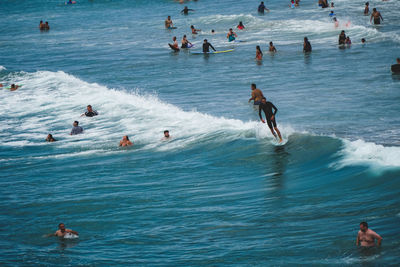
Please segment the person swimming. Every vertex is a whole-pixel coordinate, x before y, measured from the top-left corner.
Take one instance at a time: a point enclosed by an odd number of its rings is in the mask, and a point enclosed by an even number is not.
[[[187,39],[186,35],[184,35],[181,41],[181,48],[189,48],[193,46],[192,43],[190,43]]]
[[[183,10],[181,11],[181,15],[183,12],[184,15],[188,15],[189,13],[189,11],[196,11],[192,9],[189,9],[186,5]]]
[[[233,29],[231,28],[230,27],[228,34],[227,33],[227,37],[229,41],[229,42],[233,41],[237,38],[234,38],[238,36],[237,35],[234,31],[233,33]]]
[[[165,28],[168,29],[172,29],[173,27],[173,23],[171,19],[171,15],[170,17],[169,15],[165,21]]]
[[[71,129],[70,135],[75,135],[83,133],[83,128],[79,126],[79,122],[78,121],[74,121],[72,131]]]
[[[366,2],[365,4],[364,15],[368,15],[369,13],[369,2]]]
[[[78,232],[74,231],[70,229],[66,229],[64,223],[60,223],[58,226],[59,229],[53,234],[50,234],[50,236],[64,237],[68,235],[68,234],[72,234],[77,236],[79,235]]]
[[[269,52],[277,52],[277,51],[274,45],[273,46],[273,42],[270,42],[269,45]]]
[[[307,53],[312,52],[312,47],[307,37],[304,37],[303,50],[304,53]]]
[[[169,130],[165,130],[164,133],[164,135],[162,139],[160,140],[165,141],[170,140],[172,138],[169,133]]]
[[[260,46],[256,46],[256,60],[262,60],[263,54],[261,50]]]
[[[242,22],[243,21],[240,21],[237,27],[239,30],[243,30],[245,27]]]
[[[203,53],[209,53],[209,49],[210,47],[215,51],[217,50],[209,43],[207,39],[204,39],[203,45],[202,47]]]
[[[57,140],[53,138],[52,134],[48,134],[47,139],[46,137],[46,142],[53,142],[57,141]]]
[[[98,114],[99,113],[95,110],[93,110],[91,105],[88,105],[87,107],[87,111],[80,116],[84,116],[89,117],[97,116]]]
[[[119,144],[120,147],[132,146],[134,144],[128,139],[130,138],[127,135],[123,136],[123,137]]]
[[[378,9],[374,8],[373,7],[373,11],[370,18],[370,22],[371,22],[373,18],[374,22],[374,24],[377,25],[381,23],[380,20],[382,19],[383,22],[383,17],[382,17],[380,12],[376,10]]]
[[[351,45],[352,44],[351,40],[349,36],[347,36],[345,42],[346,45]]]
[[[10,91],[14,91],[17,90],[20,86],[19,85],[11,84],[10,89]]]
[[[338,44],[341,45],[345,44],[346,40],[346,35],[344,30],[342,30],[339,36],[338,40]]]
[[[195,25],[191,25],[191,27],[190,27],[193,35],[194,34],[198,34],[199,31],[201,31],[201,29],[197,29],[193,26]]]
[[[173,40],[173,44],[168,44],[172,50],[173,50],[177,52],[178,52],[180,51],[176,36],[174,36],[172,40]]]

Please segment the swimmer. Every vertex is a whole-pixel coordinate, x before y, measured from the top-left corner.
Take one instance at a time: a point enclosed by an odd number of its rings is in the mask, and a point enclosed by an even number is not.
[[[58,230],[53,234],[51,234],[52,236],[63,237],[67,234],[70,233],[75,235],[79,235],[78,232],[74,231],[70,229],[66,229],[64,224],[62,223],[60,223],[58,227],[60,229]]]
[[[19,85],[11,84],[10,89],[10,91],[14,91],[17,90],[20,86]]]
[[[44,30],[49,31],[47,30],[51,30],[50,29],[48,22],[46,21],[44,26]]]
[[[339,25],[339,22],[338,22],[336,17],[333,18],[333,19],[335,26],[336,29]]]
[[[369,2],[366,2],[365,4],[364,15],[368,15],[369,13]]]
[[[270,42],[269,45],[269,52],[277,52],[277,51],[274,45],[273,46],[273,42]]]
[[[83,133],[83,128],[79,126],[78,127],[79,123],[78,121],[74,121],[72,130],[71,131],[70,135],[75,135]]]
[[[368,228],[368,223],[366,222],[361,222],[360,225],[360,230],[358,233],[356,243],[357,246],[362,245],[360,246],[366,247],[370,247],[375,246],[375,240],[377,240],[377,246],[381,246],[382,241],[382,237],[378,234],[372,230]]]
[[[260,46],[256,46],[256,60],[262,60],[263,54],[261,50]]]
[[[312,52],[312,47],[307,37],[304,37],[303,50],[303,52],[308,53],[308,52]]]
[[[341,45],[345,44],[346,40],[346,37],[345,32],[346,31],[342,30],[339,36],[338,40],[338,44]]]
[[[373,8],[373,11],[370,18],[370,22],[371,22],[373,18],[374,20],[374,24],[376,25],[380,24],[380,22],[381,18],[383,22],[383,18],[380,13],[376,8]]]
[[[253,99],[254,101],[254,105],[260,105],[261,103],[262,98],[264,97],[262,91],[260,89],[256,88],[256,84],[252,83],[254,84],[251,84],[251,91],[252,89],[251,98],[247,101],[250,103]]]
[[[259,6],[258,7],[258,13],[260,14],[264,14],[264,10],[268,11],[267,12],[271,11],[265,7],[264,2],[261,2]]]
[[[350,37],[348,36],[347,35],[345,42],[346,45],[351,45],[352,42],[351,41]]]
[[[234,33],[232,28],[230,28],[228,34],[227,33],[227,37],[229,41],[229,42],[234,41],[236,39],[237,35],[235,32]]]
[[[173,23],[171,19],[171,15],[170,17],[169,15],[165,21],[165,28],[168,29],[172,29],[173,25]]]
[[[192,45],[193,47],[192,43],[190,43],[187,39],[186,35],[184,35],[181,41],[181,48],[189,48],[189,44],[191,48]]]
[[[53,138],[52,134],[48,134],[47,139],[46,137],[46,142],[53,142],[57,141],[57,140]]]
[[[188,15],[189,13],[189,11],[196,11],[192,9],[189,9],[186,5],[183,10],[180,12],[184,14],[184,15]]]
[[[160,140],[165,141],[172,139],[171,138],[170,133],[169,135],[169,130],[165,130],[164,133],[164,137]]]
[[[173,40],[173,44],[169,44],[169,45],[174,51],[178,51],[180,50],[179,47],[176,36],[174,36],[172,40]]]
[[[203,46],[202,45],[203,53],[208,53],[209,51],[210,46],[215,52],[217,50],[209,43],[208,43],[207,39],[204,39]]]
[[[189,28],[191,28],[192,34],[198,34],[199,31],[201,31],[201,29],[198,29],[194,28],[194,25],[190,25],[192,26]]]
[[[119,146],[125,147],[127,146],[131,146],[134,144],[128,139],[130,138],[126,135],[124,136],[123,137],[121,141],[120,140]]]
[[[215,30],[213,28],[211,31],[212,34],[215,34]]]
[[[98,112],[94,110],[93,110],[91,105],[88,105],[87,107],[87,111],[83,114],[81,116],[91,117],[99,115],[98,114]]]
[[[362,44],[365,44],[366,43],[366,39],[364,38],[362,38],[361,41]]]
[[[44,24],[42,20],[41,20],[39,24],[39,29],[42,29],[40,30],[44,29]]]
[[[243,30],[245,27],[242,22],[243,21],[240,21],[237,27],[239,30]]]
[[[259,106],[259,116],[263,124],[266,121],[263,119],[261,111],[264,111],[268,126],[269,127],[271,132],[274,136],[275,138],[279,137],[279,142],[282,142],[282,139],[281,134],[276,124],[275,116],[278,110],[271,102],[267,102],[265,97],[263,97],[260,105]],[[274,109],[274,112],[272,112],[272,109]]]

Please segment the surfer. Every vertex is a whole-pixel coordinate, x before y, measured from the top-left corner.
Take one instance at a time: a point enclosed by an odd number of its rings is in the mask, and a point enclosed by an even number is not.
[[[304,37],[303,52],[307,53],[312,51],[312,47],[310,43],[311,42],[309,42],[307,37]]]
[[[174,36],[172,40],[173,40],[173,44],[167,44],[171,47],[170,48],[177,52],[180,51],[176,36]]]
[[[269,45],[269,52],[277,52],[277,51],[274,45],[273,46],[273,42],[270,42]]]
[[[378,9],[374,8],[373,7],[373,11],[370,18],[370,22],[371,22],[373,18],[374,20],[374,24],[376,25],[380,24],[380,23],[381,18],[383,22],[383,17],[382,17],[380,12],[376,10]]]
[[[279,130],[277,127],[276,123],[275,116],[278,110],[271,102],[267,102],[265,97],[263,97],[259,106],[259,116],[263,124],[265,121],[262,116],[261,111],[264,111],[268,126],[270,129],[275,138],[279,137],[279,142],[282,142],[282,138]],[[272,109],[274,109],[274,112],[272,112]]]
[[[83,128],[79,126],[78,127],[79,123],[78,121],[74,121],[72,130],[71,131],[70,135],[75,135],[83,133]]]
[[[170,17],[169,15],[165,21],[165,28],[168,29],[172,29],[173,27],[173,23],[171,19],[171,15]]]
[[[209,43],[208,43],[207,39],[204,39],[203,46],[202,45],[203,53],[209,53],[209,49],[210,47],[215,51],[217,50]]]
[[[364,15],[368,15],[369,13],[369,2],[366,2],[365,4]]]
[[[345,44],[346,38],[345,32],[346,31],[342,30],[339,36],[338,40],[338,44],[341,45]]]
[[[256,46],[256,60],[262,60],[263,54],[261,50],[260,46]]]
[[[87,107],[87,111],[83,114],[81,116],[91,117],[99,115],[98,114],[98,112],[94,110],[93,110],[91,105],[88,105]]]
[[[377,240],[377,246],[381,246],[382,238],[381,236],[372,230],[368,228],[368,223],[366,222],[361,222],[360,225],[360,231],[359,231],[357,236],[356,245],[358,246],[360,245],[364,247],[368,247],[375,246],[375,240]]]
[[[124,136],[123,137],[121,141],[120,140],[119,146],[125,147],[126,146],[131,146],[134,144],[128,139],[130,138],[126,135]]]
[[[79,235],[78,232],[74,231],[70,229],[66,229],[64,223],[60,223],[58,226],[59,229],[53,234],[52,235],[52,236],[63,237],[67,234],[69,234],[67,233],[73,234],[78,236]]]
[[[227,33],[227,37],[229,41],[229,42],[234,41],[236,39],[237,35],[235,32],[234,33],[232,28],[230,28],[228,34]]]
[[[186,5],[183,10],[180,12],[184,14],[184,15],[188,15],[189,13],[189,11],[196,11],[192,9],[189,9]]]
[[[53,142],[57,141],[57,140],[53,138],[52,134],[48,134],[47,139],[46,137],[46,142]]]
[[[11,84],[10,89],[10,91],[14,91],[17,90],[20,86],[19,85]]]
[[[169,130],[165,130],[164,133],[164,137],[160,140],[165,141],[170,140],[171,137],[169,133]]]
[[[264,2],[261,2],[259,6],[258,7],[258,13],[260,14],[264,14],[264,10],[268,10],[266,11],[269,12],[269,9],[266,8],[264,4]]]
[[[245,27],[242,22],[243,21],[240,21],[237,27],[239,30],[243,30]]]
[[[181,48],[189,48],[193,46],[192,43],[190,43],[187,39],[186,35],[184,35],[181,41]]]
[[[251,98],[247,101],[250,102],[253,100],[254,100],[254,105],[260,105],[261,103],[262,98],[264,97],[262,91],[255,86],[257,85],[253,83],[252,85],[251,83],[251,91],[252,89]]]
[[[189,28],[191,28],[192,34],[198,34],[199,31],[201,31],[201,29],[198,29],[194,28],[194,25],[190,25],[192,26]]]

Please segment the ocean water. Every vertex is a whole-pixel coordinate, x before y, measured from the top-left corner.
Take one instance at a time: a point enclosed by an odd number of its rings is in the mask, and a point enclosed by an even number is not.
[[[64,1],[21,1],[1,0],[0,5],[0,83],[7,85],[14,83],[24,85],[16,91],[0,90],[0,260],[1,266],[233,266],[344,265],[387,266],[400,264],[400,77],[390,73],[390,67],[400,55],[400,1],[369,1],[371,9],[376,6],[385,20],[381,26],[370,25],[368,16],[363,16],[364,0],[336,0],[334,9],[340,24],[336,29],[328,16],[330,9],[319,9],[316,1],[301,1],[301,7],[291,9],[288,1],[265,1],[271,12],[261,16],[255,12],[259,1],[203,0],[184,3],[196,11],[187,16],[179,14],[184,6],[175,1],[83,0],[74,5],[64,5]],[[258,121],[258,112],[248,102],[251,83],[255,83],[278,108],[277,122],[284,138],[283,145],[278,145],[265,125]],[[219,50],[235,48],[235,52],[205,56],[192,54],[188,51],[172,52],[167,45],[175,35],[179,41],[184,33],[199,51],[205,37]],[[360,221],[365,221],[384,238],[381,248],[364,249],[354,246]],[[80,233],[79,239],[65,240],[45,236],[56,231],[59,222]],[[226,36],[228,29],[237,25],[242,20],[247,30],[237,32],[242,43],[227,43]],[[352,47],[338,49],[337,38],[342,29],[353,41]],[[69,136],[73,120],[78,120],[86,132],[77,136]],[[307,35],[314,49],[310,55],[302,54],[302,40]],[[92,118],[80,117],[89,103],[100,115]],[[135,145],[130,148],[118,148],[122,135],[128,135]],[[170,14],[177,30],[165,30],[163,22]],[[265,52],[262,63],[254,61],[256,44]],[[49,21],[50,32],[39,32],[39,20]],[[197,37],[190,34],[190,24],[203,30]],[[172,141],[161,141],[165,128],[171,132]],[[272,55],[267,52],[271,40],[279,51]],[[43,142],[50,132],[58,141],[54,143]],[[368,41],[361,45],[361,37]]]

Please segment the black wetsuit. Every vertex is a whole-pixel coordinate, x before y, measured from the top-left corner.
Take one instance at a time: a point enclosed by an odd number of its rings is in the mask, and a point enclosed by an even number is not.
[[[260,4],[258,7],[258,12],[264,14],[265,6],[266,5]]]
[[[209,51],[209,47],[211,47],[215,52],[216,50],[211,44],[207,42],[208,43],[203,43],[203,53],[208,53]]]
[[[270,129],[271,128],[273,124],[273,127],[277,127],[275,119],[271,120],[271,116],[276,114],[278,110],[271,102],[267,101],[264,105],[261,101],[261,103],[259,106],[259,115],[260,119],[263,119],[261,113],[262,109],[264,111],[266,118],[267,123]],[[274,109],[274,112],[272,112],[272,109]]]
[[[312,49],[311,45],[309,41],[307,41],[305,46],[303,50],[305,52],[311,52],[312,50]]]
[[[180,12],[186,15],[188,15],[189,10],[190,11],[195,11],[192,9],[190,9],[186,8],[188,9],[184,9]]]
[[[85,114],[86,117],[90,117],[97,116],[98,115],[97,111],[95,111],[93,110],[92,112],[86,111]]]
[[[339,45],[345,44],[346,39],[346,35],[344,33],[343,35],[339,35],[339,41],[338,39]]]

